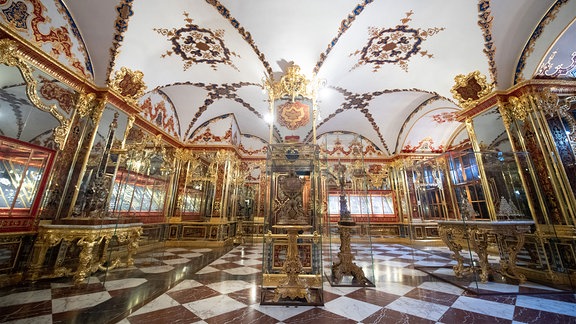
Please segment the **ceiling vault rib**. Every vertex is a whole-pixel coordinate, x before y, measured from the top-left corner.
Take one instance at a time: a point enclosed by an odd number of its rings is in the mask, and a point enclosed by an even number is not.
[[[328,55],[344,33],[345,31],[349,29],[352,23],[356,18],[356,17],[362,13],[367,5],[373,2],[373,0],[364,0],[363,3],[356,5],[350,14],[344,19],[342,21],[336,37],[334,37],[328,45],[326,50],[322,53],[321,53],[318,61],[313,69],[313,73],[316,75],[319,71]]]
[[[236,18],[232,17],[229,10],[217,0],[206,0],[206,2],[214,7],[222,16],[228,20],[231,24],[240,34],[244,39],[251,47],[257,55],[264,66],[268,75],[272,75],[272,69],[270,65],[267,61],[265,56],[258,48],[254,42],[250,33],[243,28],[245,27],[241,27],[239,22]]]

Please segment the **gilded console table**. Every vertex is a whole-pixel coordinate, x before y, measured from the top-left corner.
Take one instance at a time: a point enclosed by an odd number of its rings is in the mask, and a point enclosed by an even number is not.
[[[126,224],[84,225],[64,225],[44,224],[40,225],[37,239],[35,243],[32,261],[28,273],[27,279],[34,280],[41,278],[50,278],[68,276],[73,276],[74,284],[79,284],[92,273],[100,269],[110,269],[121,266],[132,266],[134,262],[133,257],[138,248],[138,243],[142,230],[142,223]],[[53,267],[46,272],[44,264],[48,250],[60,243],[69,244],[76,244],[80,249],[77,266],[73,268],[62,264],[62,256],[58,257]],[[127,253],[125,263],[121,262],[120,257],[111,262],[106,260],[108,246],[113,237],[120,243],[126,245]]]
[[[458,262],[453,268],[456,276],[460,277],[472,269],[464,267],[464,258],[460,253],[463,244],[469,244],[470,248],[478,255],[478,261],[481,269],[480,278],[483,283],[487,282],[489,273],[491,269],[487,259],[488,255],[488,238],[492,236],[496,237],[497,241],[501,242],[500,246],[507,251],[499,251],[501,257],[499,273],[507,277],[517,279],[522,283],[526,280],[525,276],[517,271],[516,262],[518,253],[524,244],[525,240],[525,234],[530,232],[533,221],[438,221],[438,227],[440,236],[443,241],[454,254],[454,259]],[[504,243],[507,238],[512,238],[516,243],[512,245],[508,246]]]

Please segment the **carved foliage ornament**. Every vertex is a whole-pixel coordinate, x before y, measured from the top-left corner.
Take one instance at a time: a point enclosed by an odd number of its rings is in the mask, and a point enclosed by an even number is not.
[[[287,73],[276,82],[271,78],[264,80],[264,87],[268,92],[272,99],[279,99],[285,97],[290,97],[293,103],[297,96],[300,96],[312,99],[314,93],[310,91],[308,86],[310,82],[300,71],[300,67],[294,64],[287,68]]]
[[[491,93],[493,89],[493,85],[487,83],[485,75],[481,75],[479,71],[475,71],[466,75],[457,75],[455,78],[455,84],[451,91],[455,99],[459,102],[460,106],[466,109],[474,105],[483,97]]]
[[[63,149],[70,130],[71,122],[59,112],[56,105],[47,105],[43,103],[37,93],[37,82],[33,75],[32,69],[23,59],[17,44],[15,41],[7,39],[0,39],[0,64],[17,67],[20,71],[26,83],[26,93],[29,99],[34,106],[41,110],[49,113],[59,121],[60,125],[54,129],[54,141],[58,144],[59,150]]]
[[[143,73],[140,71],[133,71],[123,66],[119,71],[116,71],[114,79],[110,83],[110,87],[121,95],[131,103],[136,104],[137,100],[143,95],[147,87],[143,80]]]

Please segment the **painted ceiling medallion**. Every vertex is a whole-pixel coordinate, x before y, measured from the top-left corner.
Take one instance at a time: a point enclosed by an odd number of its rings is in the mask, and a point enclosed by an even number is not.
[[[186,25],[178,29],[172,29],[154,28],[155,31],[162,35],[167,36],[172,45],[172,50],[167,51],[162,57],[172,56],[173,54],[178,55],[184,60],[184,70],[186,70],[194,64],[205,63],[209,65],[215,70],[217,69],[217,64],[223,64],[231,66],[236,70],[239,69],[231,62],[231,56],[239,57],[237,54],[229,50],[224,44],[223,38],[224,34],[224,30],[213,30],[206,29],[192,23],[192,20],[187,12],[184,12]]]
[[[288,101],[278,107],[278,118],[279,124],[291,130],[294,130],[307,124],[310,120],[310,109],[308,105],[302,103],[297,101],[293,102]]]
[[[411,21],[410,17],[414,11],[406,12],[406,17],[401,20],[402,24],[398,25],[394,28],[385,28],[369,27],[369,39],[365,47],[350,54],[350,56],[356,55],[360,56],[357,64],[352,67],[352,71],[362,65],[373,65],[373,72],[377,72],[385,64],[390,63],[400,66],[404,71],[408,72],[408,62],[412,56],[419,54],[423,57],[433,58],[433,55],[421,49],[421,45],[428,37],[436,34],[445,29],[436,27],[423,30],[419,28],[411,28],[406,24]]]
[[[494,87],[493,84],[487,83],[485,76],[478,71],[474,71],[466,75],[458,75],[454,78],[455,84],[451,90],[454,98],[458,101],[460,106],[466,109],[474,105],[481,98],[491,93]]]
[[[143,73],[140,71],[133,71],[123,66],[119,71],[116,71],[115,76],[110,85],[112,89],[113,89],[122,95],[126,99],[133,103],[135,103],[144,93],[147,87],[143,80]]]

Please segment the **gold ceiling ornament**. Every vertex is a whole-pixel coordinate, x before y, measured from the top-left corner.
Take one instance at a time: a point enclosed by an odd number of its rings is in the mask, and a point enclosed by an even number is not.
[[[465,109],[469,108],[476,104],[481,98],[489,94],[493,91],[494,85],[486,82],[486,77],[477,70],[466,75],[459,74],[454,78],[455,84],[451,90],[454,98],[458,101],[460,106]]]
[[[41,100],[37,93],[37,82],[33,75],[33,68],[24,61],[23,56],[20,49],[15,41],[7,39],[0,39],[0,64],[17,67],[20,71],[26,83],[26,93],[30,101],[36,108],[49,113],[59,121],[60,125],[54,128],[54,140],[58,145],[58,146],[61,151],[64,147],[71,128],[71,121],[62,115],[55,104],[47,105]]]
[[[263,81],[263,87],[268,93],[271,99],[275,100],[287,97],[291,98],[291,102],[295,102],[295,98],[299,96],[310,99],[315,99],[319,87],[325,84],[325,80],[316,80],[315,78],[311,81],[307,79],[305,75],[301,73],[299,65],[293,64],[288,67],[287,71],[277,82],[270,76]]]
[[[138,100],[144,93],[147,87],[143,80],[143,72],[139,71],[132,71],[126,67],[122,67],[118,72],[117,70],[113,79],[109,84],[112,89],[117,92],[129,102],[136,105]]]

